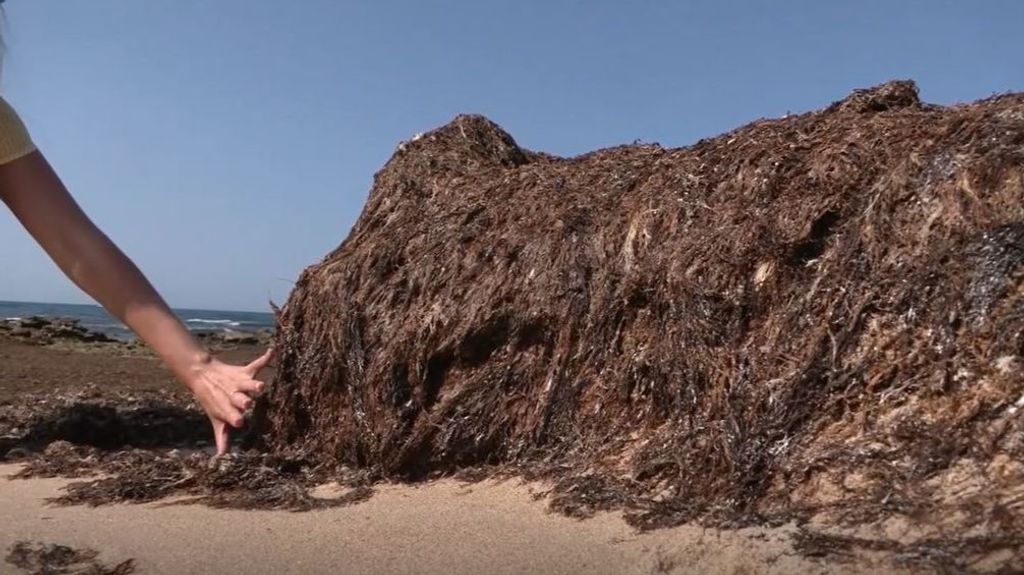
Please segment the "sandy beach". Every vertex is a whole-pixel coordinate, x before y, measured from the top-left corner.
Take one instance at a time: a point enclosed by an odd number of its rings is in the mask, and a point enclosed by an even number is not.
[[[138,573],[161,574],[246,573],[256,574],[355,573],[544,573],[557,574],[586,573],[629,574],[666,573],[715,573],[740,574],[769,573],[862,573],[851,566],[820,563],[795,555],[790,544],[791,528],[757,529],[723,532],[688,526],[638,534],[613,513],[580,521],[548,512],[543,501],[534,500],[531,488],[514,481],[466,484],[445,480],[418,486],[384,486],[363,503],[340,509],[295,513],[284,511],[224,511],[193,505],[115,505],[96,508],[48,506],[46,498],[56,496],[66,479],[9,480],[0,481],[0,513],[5,525],[0,534],[0,547],[7,549],[19,541],[36,541],[96,549],[107,565],[134,558]],[[0,474],[10,475],[18,466],[2,465]],[[24,573],[5,564],[0,572]]]

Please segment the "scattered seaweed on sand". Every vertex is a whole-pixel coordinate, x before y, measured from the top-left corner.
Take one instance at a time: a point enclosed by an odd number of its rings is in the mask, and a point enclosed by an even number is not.
[[[1024,533],[993,535],[976,535],[929,538],[907,543],[882,538],[874,539],[802,529],[794,537],[794,550],[805,556],[844,562],[854,560],[860,552],[881,552],[891,556],[895,566],[910,569],[924,569],[939,573],[968,573],[975,572],[998,573],[1020,573],[1020,563],[999,564],[993,557],[1007,559],[1017,556],[1024,543]]]
[[[6,438],[0,457],[23,464],[14,478],[53,477],[85,479],[71,484],[52,502],[66,504],[144,503],[177,496],[179,503],[198,503],[224,508],[305,510],[346,505],[368,498],[372,493],[366,473],[313,465],[303,459],[248,452],[212,458],[208,450],[209,425],[206,417],[190,399],[176,393],[148,392],[105,394],[94,389],[72,393],[29,394],[0,406],[0,437]],[[310,491],[318,485],[334,480],[349,489],[337,497],[314,497]]]
[[[53,442],[42,455],[27,459],[14,478],[49,477],[88,477],[85,481],[72,482],[64,488],[64,493],[50,501],[57,504],[95,506],[116,503],[147,503],[174,497],[174,504],[202,504],[216,508],[247,509],[274,509],[300,511],[344,506],[363,501],[372,496],[371,482],[360,472],[311,466],[305,461],[252,452],[213,457],[203,452],[161,451],[136,449],[106,452],[90,447],[76,446],[66,442]],[[332,481],[349,489],[334,497],[317,497],[313,493],[314,488]]]
[[[77,549],[62,545],[37,543],[22,541],[11,546],[5,561],[30,575],[127,575],[136,572],[134,560],[128,559],[111,568],[98,561],[98,552],[90,549]]]
[[[152,391],[129,393],[103,393],[93,388],[71,392],[47,393],[32,393],[0,403],[0,460],[13,460],[41,450],[54,441],[68,441],[107,450],[129,447],[155,448],[192,446],[209,440],[207,418],[190,399],[177,392]]]

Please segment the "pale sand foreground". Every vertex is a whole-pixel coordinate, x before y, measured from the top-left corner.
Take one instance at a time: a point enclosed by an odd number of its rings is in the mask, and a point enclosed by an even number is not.
[[[108,566],[133,557],[141,574],[467,573],[598,573],[619,574],[642,573],[849,573],[852,567],[810,561],[792,554],[788,528],[718,532],[689,526],[643,534],[636,533],[616,515],[608,514],[581,521],[548,512],[544,503],[533,499],[530,488],[513,481],[465,485],[447,480],[420,486],[382,486],[370,500],[347,508],[301,513],[278,511],[221,511],[199,506],[121,505],[96,508],[51,506],[44,499],[57,495],[65,480],[7,480],[18,466],[0,464],[0,551],[4,555],[15,542],[24,540],[97,549]],[[0,573],[19,573],[12,565],[2,562]]]

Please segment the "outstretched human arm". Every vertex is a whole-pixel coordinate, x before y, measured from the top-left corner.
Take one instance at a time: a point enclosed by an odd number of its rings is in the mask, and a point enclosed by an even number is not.
[[[258,372],[271,360],[271,351],[246,366],[234,366],[218,361],[199,345],[136,266],[87,216],[76,203],[42,154],[36,151],[0,166],[0,198],[66,275],[76,284],[127,325],[152,348],[183,384],[192,391],[208,415],[212,424],[218,453],[227,453],[229,428],[243,425],[242,412],[253,403],[249,395],[261,391],[263,384],[255,379]]]

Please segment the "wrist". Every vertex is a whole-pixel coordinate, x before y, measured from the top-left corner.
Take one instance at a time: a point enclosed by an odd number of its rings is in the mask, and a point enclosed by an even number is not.
[[[209,367],[213,361],[213,357],[207,350],[199,349],[188,355],[182,363],[182,366],[177,370],[179,379],[191,390],[195,391],[196,384],[201,380],[201,376]]]

